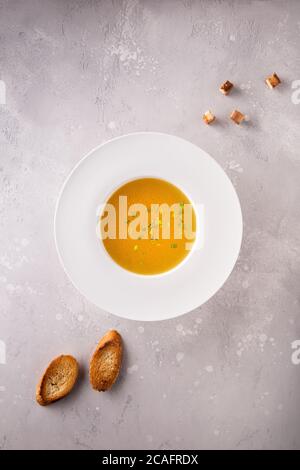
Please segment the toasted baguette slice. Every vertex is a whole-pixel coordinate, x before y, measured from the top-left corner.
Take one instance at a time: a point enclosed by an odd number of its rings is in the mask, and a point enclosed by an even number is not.
[[[69,355],[61,355],[51,361],[44,373],[36,389],[36,400],[40,405],[45,406],[64,397],[70,393],[74,386],[78,377],[78,373],[79,369],[78,364],[75,358]]]
[[[122,359],[122,339],[119,333],[115,329],[107,332],[98,344],[96,349],[91,358],[89,372],[90,378],[90,382],[93,388],[98,391],[105,391],[111,388],[117,379],[120,371]]]

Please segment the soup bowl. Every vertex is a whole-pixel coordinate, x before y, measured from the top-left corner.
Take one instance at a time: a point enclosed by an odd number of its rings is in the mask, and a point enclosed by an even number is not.
[[[105,143],[93,150],[78,163],[65,181],[57,202],[54,223],[55,243],[62,266],[73,283],[85,297],[101,309],[125,318],[143,321],[154,321],[172,318],[190,311],[204,303],[220,289],[232,271],[239,253],[242,237],[242,215],[239,200],[233,185],[223,170],[212,157],[195,145],[181,138],[161,133],[143,132],[123,136]],[[143,178],[160,179],[170,183],[181,190],[192,203],[196,214],[196,238],[188,255],[172,269],[151,275],[135,273],[123,268],[113,260],[96,234],[95,228],[99,222],[99,210],[114,192],[125,183]]]

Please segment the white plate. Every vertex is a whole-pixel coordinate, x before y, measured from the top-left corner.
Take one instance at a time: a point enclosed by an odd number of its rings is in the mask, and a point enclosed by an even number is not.
[[[239,201],[233,185],[221,167],[205,152],[191,143],[175,136],[157,133],[138,133],[127,135],[110,141],[94,149],[76,165],[64,184],[58,200],[55,215],[55,238],[57,250],[63,267],[73,283],[84,296],[100,308],[124,318],[145,321],[163,320],[178,316],[200,306],[218,291],[231,273],[239,253],[242,237],[242,216]],[[194,250],[182,265],[166,274],[159,276],[141,276],[130,273],[118,266],[106,253],[102,243],[96,236],[96,215],[99,204],[104,203],[113,190],[128,180],[148,176],[162,178],[176,185],[185,192],[194,203],[204,205],[204,242],[202,248]]]

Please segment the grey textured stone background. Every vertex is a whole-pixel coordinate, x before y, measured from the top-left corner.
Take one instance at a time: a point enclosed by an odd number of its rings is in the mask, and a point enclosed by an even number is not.
[[[0,77],[7,87],[6,105],[0,105],[0,212],[0,448],[65,449],[146,448],[164,449],[207,448],[262,449],[279,448],[300,449],[300,367],[291,362],[291,342],[300,338],[300,153],[300,105],[292,104],[292,81],[300,78],[300,1],[198,1],[186,0],[70,1],[0,0]],[[206,305],[176,320],[150,324],[121,320],[95,308],[77,293],[65,276],[56,255],[53,236],[54,207],[61,185],[72,168],[86,152],[109,138],[138,130],[156,130],[178,135],[199,145],[219,162],[232,180],[240,197],[244,219],[244,241],[236,268],[224,287]],[[88,386],[87,365],[90,354],[101,335],[111,327],[119,329],[125,339],[126,355],[121,379],[111,392],[99,395]],[[78,356],[84,374],[70,397],[48,408],[40,408],[34,401],[36,383],[43,369],[52,357],[64,351]],[[235,106],[251,119],[242,127],[235,126],[226,118]],[[219,123],[208,128],[201,121],[201,114],[209,107],[218,115]],[[262,80],[274,71],[283,79],[282,86],[270,91]],[[231,96],[223,97],[217,89],[226,78],[237,85]]]

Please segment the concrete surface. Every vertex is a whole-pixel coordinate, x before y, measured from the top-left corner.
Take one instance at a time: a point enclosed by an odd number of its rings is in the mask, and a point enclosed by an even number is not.
[[[0,448],[5,449],[86,449],[143,448],[166,449],[224,448],[243,449],[300,448],[300,365],[293,364],[291,343],[300,338],[300,183],[300,163],[299,144],[300,105],[292,102],[292,82],[300,78],[300,1],[195,1],[189,0],[67,1],[0,1],[0,74],[2,94],[0,109],[0,192],[1,196],[0,267]],[[61,185],[71,169],[87,151],[109,138],[138,130],[156,130],[179,135],[201,146],[219,162],[233,181],[241,201],[245,223],[243,246],[236,268],[224,287],[206,305],[178,319],[157,324],[147,324],[120,320],[92,306],[72,287],[59,264],[54,245],[53,232],[54,207]],[[112,327],[120,330],[125,339],[126,353],[121,380],[110,393],[98,394],[89,388],[87,373],[88,358],[99,338],[107,329]],[[64,351],[78,356],[84,374],[73,395],[49,408],[41,408],[34,401],[35,385],[44,367],[52,357]],[[242,127],[235,126],[227,117],[234,107],[249,115],[249,121]],[[270,91],[262,80],[275,70],[283,82],[279,89]],[[201,122],[202,113],[208,108],[215,112],[220,121],[210,128]],[[231,96],[223,97],[217,87],[227,78],[237,85]],[[6,87],[6,104],[3,104],[3,82]]]

